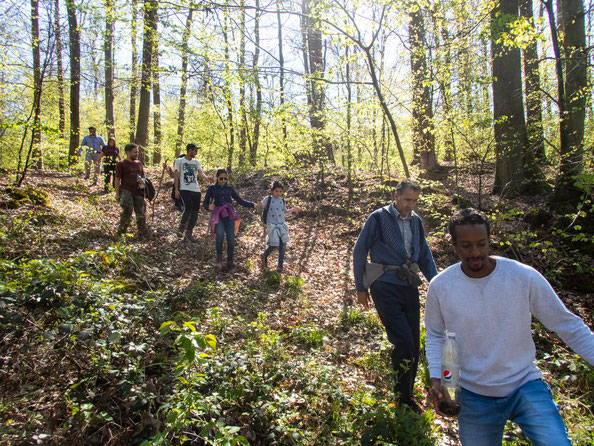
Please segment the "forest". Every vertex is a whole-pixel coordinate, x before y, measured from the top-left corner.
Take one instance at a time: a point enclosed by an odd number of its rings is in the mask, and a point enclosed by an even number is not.
[[[422,353],[414,392],[424,411],[420,416],[397,404],[392,393],[391,346],[375,310],[359,306],[353,276],[353,246],[370,212],[393,201],[397,181],[412,177],[423,188],[417,207],[439,272],[458,261],[446,226],[454,211],[471,206],[484,212],[492,221],[491,252],[531,265],[545,276],[568,309],[594,328],[594,105],[592,101],[593,4],[590,0],[351,0],[230,0],[223,2],[180,0],[3,0],[0,9],[0,443],[14,445],[174,445],[183,443],[201,445],[459,445],[457,421],[438,416],[431,406],[429,369]],[[166,171],[191,142],[199,146],[197,157],[209,179],[221,167],[243,198],[257,203],[269,194],[272,181],[282,181],[288,205],[302,209],[288,220],[291,234],[284,271],[262,269],[259,256],[266,246],[259,214],[240,208],[242,222],[236,238],[236,269],[226,272],[216,266],[214,244],[207,233],[209,215],[201,209],[192,243],[175,236],[180,217],[171,198],[173,180]],[[106,140],[113,136],[123,156],[126,143],[138,144],[139,158],[157,191],[147,206],[148,238],[116,234],[121,209],[111,189],[85,178],[83,139],[91,126]],[[548,380],[574,445],[594,445],[594,369],[536,319],[532,324],[537,366]],[[505,445],[531,445],[517,424],[507,423]],[[422,311],[428,283],[420,286]]]

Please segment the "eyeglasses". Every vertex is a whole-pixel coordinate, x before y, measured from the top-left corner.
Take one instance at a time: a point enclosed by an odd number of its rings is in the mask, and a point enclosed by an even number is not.
[[[221,181],[226,181],[229,179],[226,177],[219,177],[218,180]]]

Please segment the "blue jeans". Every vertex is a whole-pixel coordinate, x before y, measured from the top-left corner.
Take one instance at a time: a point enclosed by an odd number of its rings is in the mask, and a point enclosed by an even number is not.
[[[281,241],[279,241],[279,246],[268,246],[263,255],[266,259],[274,250],[278,249],[279,252],[278,257],[278,268],[283,268],[284,259],[286,250],[286,244]]]
[[[462,444],[468,446],[501,446],[505,424],[509,419],[517,423],[525,434],[532,442],[534,446],[558,446],[571,445],[564,423],[554,402],[549,387],[541,380],[534,380],[526,383],[506,397],[490,397],[479,395],[465,389],[461,389],[461,411],[458,418],[460,439]]]
[[[216,252],[218,256],[223,254],[223,248],[224,238],[226,234],[227,240],[227,261],[229,262],[233,260],[234,254],[234,238],[235,220],[231,220],[228,218],[220,218],[215,228],[216,240]]]

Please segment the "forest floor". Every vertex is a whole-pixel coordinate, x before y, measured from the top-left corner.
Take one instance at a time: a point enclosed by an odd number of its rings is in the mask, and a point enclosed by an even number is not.
[[[180,215],[170,199],[171,180],[155,171],[151,177],[159,192],[154,204],[148,207],[149,239],[115,236],[120,209],[113,195],[69,172],[31,172],[27,180],[29,199],[13,189],[7,172],[0,179],[0,444],[255,444],[426,444],[457,445],[457,423],[433,415],[428,403],[426,366],[422,363],[415,390],[426,414],[419,417],[392,403],[388,342],[374,309],[365,310],[356,303],[352,269],[352,247],[369,212],[391,201],[394,182],[381,183],[377,176],[358,174],[350,200],[345,173],[339,170],[326,172],[322,186],[318,172],[304,168],[245,173],[234,177],[232,182],[244,200],[259,201],[266,195],[273,179],[285,182],[287,204],[303,210],[289,220],[291,238],[282,275],[273,271],[276,255],[269,260],[271,271],[261,270],[259,255],[266,246],[259,214],[238,206],[243,219],[236,243],[236,268],[228,273],[215,266],[214,242],[206,232],[208,217],[201,211],[194,234],[199,244],[180,240],[175,234]],[[544,197],[511,200],[488,196],[489,178],[478,188],[474,175],[460,175],[457,189],[451,171],[446,167],[431,181],[425,181],[419,209],[439,271],[456,261],[444,226],[455,207],[453,197],[487,210],[492,217],[495,254],[516,258],[537,268],[550,280],[567,306],[593,328],[592,235],[583,223],[575,233],[560,232],[573,217],[551,211]],[[537,322],[534,326],[538,365],[550,381],[575,445],[594,445],[594,371]],[[528,444],[516,425],[506,429],[506,444]],[[33,203],[44,201],[33,190],[48,192],[47,206]],[[421,286],[422,302],[428,286]]]

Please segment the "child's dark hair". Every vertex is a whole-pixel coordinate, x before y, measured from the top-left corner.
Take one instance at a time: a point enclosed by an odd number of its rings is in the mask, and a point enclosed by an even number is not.
[[[227,174],[227,170],[225,168],[221,168],[217,170],[216,175],[217,179],[221,174]]]
[[[466,208],[455,213],[451,218],[448,224],[448,229],[453,242],[456,243],[456,226],[469,225],[485,225],[488,237],[490,237],[490,221],[483,213],[472,208]]]
[[[272,191],[279,188],[284,190],[284,185],[279,181],[273,181],[271,189]]]

